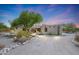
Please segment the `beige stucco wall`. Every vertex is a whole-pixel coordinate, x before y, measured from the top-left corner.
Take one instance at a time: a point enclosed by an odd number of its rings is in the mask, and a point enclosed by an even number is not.
[[[45,26],[42,26],[41,29],[42,32],[40,33],[45,34],[58,34],[58,26],[56,25],[47,25],[46,28],[47,28],[47,32],[45,32]],[[59,33],[62,34],[63,27],[64,26],[60,25]]]

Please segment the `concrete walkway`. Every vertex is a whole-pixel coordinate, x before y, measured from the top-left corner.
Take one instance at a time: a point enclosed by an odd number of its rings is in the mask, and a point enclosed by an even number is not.
[[[70,35],[62,36],[50,36],[42,35],[38,35],[30,40],[29,41],[29,42],[24,45],[18,47],[8,52],[7,55],[51,55],[49,54],[54,55],[75,55],[79,54],[79,47],[75,46],[72,42],[72,39],[74,39],[74,34],[68,34]]]

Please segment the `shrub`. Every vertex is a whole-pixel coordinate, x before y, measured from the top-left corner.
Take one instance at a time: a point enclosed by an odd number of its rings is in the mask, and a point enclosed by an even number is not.
[[[19,31],[16,35],[17,38],[25,37],[29,37],[30,35],[30,33],[26,31],[20,30],[22,31]]]
[[[30,32],[21,30],[22,31],[20,31],[16,34],[16,38],[14,38],[14,42],[18,42],[17,41],[21,43],[22,43],[29,39],[29,38],[31,34]]]

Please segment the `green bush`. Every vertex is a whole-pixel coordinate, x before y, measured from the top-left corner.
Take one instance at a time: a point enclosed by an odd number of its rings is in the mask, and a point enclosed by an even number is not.
[[[21,30],[22,31],[19,31],[16,35],[16,39],[15,37],[13,41],[15,42],[19,42],[22,43],[29,39],[30,39],[31,32],[30,34],[30,32]]]
[[[19,31],[16,35],[17,38],[25,37],[29,37],[31,33],[30,32],[21,30],[22,31]]]

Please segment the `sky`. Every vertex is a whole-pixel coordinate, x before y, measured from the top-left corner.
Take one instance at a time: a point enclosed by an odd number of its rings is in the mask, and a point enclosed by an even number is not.
[[[39,13],[43,16],[43,23],[50,24],[59,24],[70,23],[74,23],[78,24],[79,22],[79,5],[75,4],[0,4],[0,22],[3,22],[5,25],[10,26],[9,22],[10,24],[10,22],[18,17],[19,17],[20,13],[23,11],[30,10],[28,11],[33,11]]]

